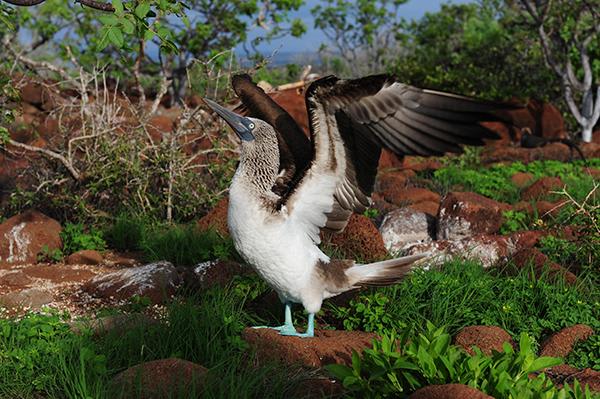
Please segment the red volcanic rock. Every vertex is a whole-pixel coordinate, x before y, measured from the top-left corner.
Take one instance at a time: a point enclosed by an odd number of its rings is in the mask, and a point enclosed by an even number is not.
[[[42,105],[43,87],[41,84],[34,82],[28,82],[20,89],[21,93],[21,99],[22,101],[33,105],[40,106]]]
[[[600,392],[600,372],[587,368],[583,370],[579,370],[569,365],[559,365],[546,370],[545,369],[545,374],[560,388],[566,383],[572,387],[575,379],[578,381],[584,390],[587,385],[591,392]]]
[[[484,399],[492,399],[494,398],[474,388],[461,384],[445,384],[443,385],[432,385],[419,389],[409,396],[409,399]]]
[[[172,132],[174,128],[173,120],[165,116],[161,115],[156,115],[151,117],[147,125],[148,134],[150,135],[154,143],[158,143],[162,141],[163,134]]]
[[[542,200],[535,203],[535,208],[539,217],[543,218],[547,216],[555,216],[559,213],[561,208],[567,203],[564,201],[551,202]]]
[[[66,263],[71,265],[75,264],[86,265],[96,265],[102,263],[103,257],[101,253],[97,251],[93,250],[82,250],[69,255],[66,260]]]
[[[145,362],[129,368],[115,376],[111,383],[112,390],[119,393],[119,397],[125,397],[145,399],[162,399],[178,397],[185,393],[189,395],[190,391],[200,393],[208,371],[205,367],[188,361],[176,358],[169,358]]]
[[[56,221],[35,210],[30,210],[7,219],[4,223],[0,224],[0,262],[12,263],[14,264],[35,263],[37,260],[37,256],[45,246],[50,250],[59,249],[63,246],[60,236],[61,228],[60,224]]]
[[[224,197],[204,216],[198,220],[197,225],[198,229],[205,231],[212,228],[223,237],[228,237],[229,233],[227,221],[228,209],[228,198]]]
[[[510,235],[509,239],[515,249],[515,252],[527,248],[532,248],[538,243],[540,239],[548,234],[547,232],[538,230],[534,230],[530,231],[526,231],[516,232]]]
[[[305,103],[304,92],[304,87],[300,88],[285,89],[283,90],[275,91],[268,93],[270,97],[292,116],[292,117],[304,131],[309,136],[308,117]]]
[[[568,271],[561,266],[553,262],[551,262],[547,256],[535,248],[525,248],[518,251],[513,255],[512,260],[515,265],[519,267],[529,267],[531,264],[539,277],[542,273],[547,272],[551,278],[552,277],[560,275],[564,275],[565,282],[572,285],[576,283],[577,277],[572,272]]]
[[[0,286],[4,286],[17,287],[21,288],[26,286],[32,283],[32,279],[28,276],[21,270],[16,271],[5,274],[0,277]]]
[[[404,188],[409,180],[409,176],[403,171],[390,171],[392,172],[381,173],[377,175],[376,186],[376,191],[380,191],[379,192],[388,190]]]
[[[500,139],[486,139],[485,141],[487,146],[492,146],[496,147],[509,145],[511,142],[516,141],[514,135],[514,129],[505,123],[501,122],[482,122],[481,125],[492,131],[498,135]]]
[[[528,187],[522,192],[521,197],[523,200],[527,200],[538,199],[547,196],[552,191],[560,190],[565,185],[559,177],[542,177],[536,181]]]
[[[441,162],[435,158],[423,158],[419,157],[405,156],[402,163],[402,168],[406,169],[410,169],[417,172],[419,171],[432,170],[436,170],[441,168],[442,166]]]
[[[551,139],[566,138],[567,134],[565,129],[564,120],[560,111],[553,104],[547,103],[543,103],[539,113],[541,137]]]
[[[352,214],[346,227],[342,233],[322,233],[323,244],[333,246],[338,252],[340,257],[348,259],[360,259],[365,262],[369,262],[379,260],[385,257],[387,253],[382,237],[378,230],[370,219],[362,215]]]
[[[534,175],[530,173],[524,172],[516,172],[511,178],[511,180],[514,185],[519,188],[523,188],[529,185],[534,179]]]
[[[257,359],[259,363],[279,362],[290,365],[301,365],[307,367],[318,368],[332,363],[351,365],[352,351],[362,352],[363,349],[372,347],[372,341],[376,338],[376,334],[356,331],[316,330],[314,338],[304,338],[285,336],[280,335],[277,331],[265,328],[261,329],[247,328],[242,332],[242,337],[256,352]]]
[[[471,326],[463,328],[454,339],[454,344],[461,347],[473,356],[474,352],[471,347],[476,346],[484,353],[490,355],[494,351],[500,352],[503,351],[503,345],[506,341],[511,345],[515,345],[511,337],[506,331],[499,327],[495,326]]]
[[[254,273],[251,267],[231,261],[215,260],[200,263],[194,266],[194,268],[186,267],[179,268],[182,276],[185,286],[191,290],[197,291],[207,289],[214,287],[223,287],[230,283],[234,277]]]
[[[585,340],[595,333],[594,332],[593,328],[583,324],[578,324],[563,329],[549,337],[541,346],[540,356],[547,356],[564,358],[568,356],[577,342],[581,340]]]
[[[8,293],[4,295],[0,296],[0,306],[11,309],[26,308],[38,309],[43,306],[53,301],[52,293],[46,290],[34,287]]]
[[[383,149],[379,161],[378,168],[381,170],[393,168],[398,168],[402,167],[402,160],[392,152],[386,149]]]
[[[408,205],[408,207],[416,211],[423,212],[433,217],[437,217],[439,210],[440,205],[439,201],[424,201]]]
[[[400,206],[408,205],[426,201],[439,202],[440,198],[440,195],[424,188],[412,187],[390,187],[382,192],[382,193],[386,201],[394,204]]]
[[[439,239],[444,239],[455,240],[479,234],[492,234],[496,233],[504,222],[502,212],[510,209],[510,205],[498,202],[475,193],[467,192],[451,192],[445,196],[440,205],[437,233]]]

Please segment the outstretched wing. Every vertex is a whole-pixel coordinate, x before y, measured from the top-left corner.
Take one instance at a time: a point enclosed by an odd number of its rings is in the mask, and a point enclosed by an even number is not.
[[[447,152],[461,152],[461,144],[482,145],[485,138],[497,138],[496,134],[480,125],[479,122],[500,119],[493,111],[516,108],[515,106],[477,100],[453,94],[421,89],[398,82],[395,77],[388,75],[375,75],[353,80],[343,80],[330,76],[316,81],[307,89],[306,100],[309,113],[314,152],[310,167],[299,182],[284,199],[290,218],[299,223],[308,223],[307,228],[311,237],[317,242],[320,227],[335,231],[343,231],[352,212],[362,212],[369,206],[376,175],[381,147],[389,149],[398,155],[440,155]]]

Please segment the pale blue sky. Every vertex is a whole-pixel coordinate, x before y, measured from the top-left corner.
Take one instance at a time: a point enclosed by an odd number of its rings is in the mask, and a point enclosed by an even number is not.
[[[304,22],[308,29],[307,33],[302,37],[298,39],[290,37],[268,43],[261,44],[260,49],[264,52],[270,52],[281,47],[281,51],[302,52],[306,51],[309,52],[316,51],[319,47],[326,39],[319,30],[315,30],[313,26],[313,18],[309,10],[321,1],[317,0],[306,0],[306,4],[297,12],[293,13],[292,17],[297,18],[301,18]],[[408,20],[413,19],[418,19],[423,16],[426,12],[434,12],[439,10],[442,3],[452,3],[457,4],[474,2],[474,0],[410,0],[400,7],[401,16]],[[282,45],[285,43],[285,51]],[[256,34],[250,36],[255,38]]]

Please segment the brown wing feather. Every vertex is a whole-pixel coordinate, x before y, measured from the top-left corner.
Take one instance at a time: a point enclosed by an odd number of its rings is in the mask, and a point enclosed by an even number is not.
[[[306,92],[307,108],[311,117],[311,132],[313,144],[320,142],[314,135],[329,134],[328,148],[339,156],[339,140],[343,143],[344,164],[338,162],[341,175],[334,197],[333,210],[328,213],[325,228],[334,231],[344,230],[351,212],[363,212],[369,204],[369,197],[372,193],[381,147],[388,148],[398,155],[438,155],[448,152],[461,152],[461,145],[483,145],[483,138],[497,138],[496,134],[482,126],[478,122],[504,119],[496,111],[519,108],[521,106],[478,100],[458,95],[421,89],[400,83],[395,77],[388,75],[375,75],[353,80],[341,80],[331,75],[313,82]],[[338,132],[334,133],[326,126],[328,118],[322,115],[334,115]],[[291,188],[287,197],[292,196],[295,188]],[[315,157],[320,153],[316,144]],[[334,162],[336,156],[330,155]]]

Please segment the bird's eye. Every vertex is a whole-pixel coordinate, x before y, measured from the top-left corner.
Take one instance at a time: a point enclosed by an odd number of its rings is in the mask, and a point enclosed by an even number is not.
[[[247,126],[251,129],[254,129],[255,125],[254,123],[251,123]]]

